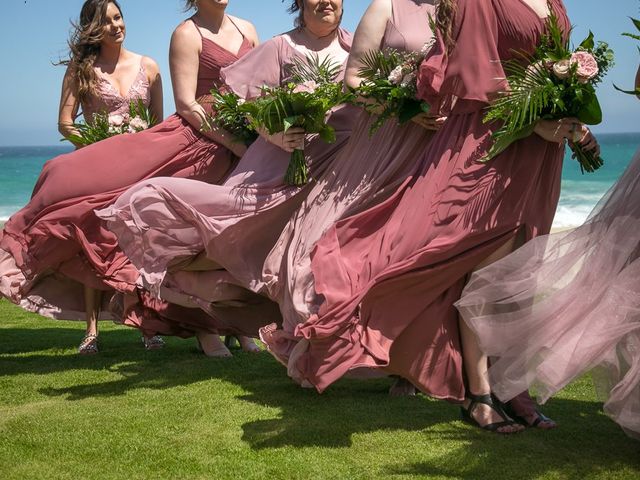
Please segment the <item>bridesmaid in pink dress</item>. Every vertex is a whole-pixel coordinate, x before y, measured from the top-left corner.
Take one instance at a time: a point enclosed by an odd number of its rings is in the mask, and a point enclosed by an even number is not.
[[[116,136],[46,162],[28,205],[13,216],[5,226],[0,241],[0,293],[25,309],[56,318],[88,320],[87,336],[81,345],[81,353],[95,353],[97,349],[97,319],[101,311],[106,318],[109,297],[101,292],[134,291],[139,274],[119,249],[116,237],[103,226],[92,210],[107,206],[129,187],[141,180],[157,176],[174,176],[195,178],[210,182],[218,182],[226,176],[233,164],[234,155],[243,155],[245,148],[223,131],[200,133],[201,117],[205,107],[196,100],[206,95],[212,86],[220,84],[220,69],[236,61],[257,43],[255,29],[247,22],[225,15],[226,2],[191,2],[187,4],[196,8],[196,15],[176,28],[172,38],[170,57],[173,84],[178,112],[152,128],[136,134]]]
[[[372,137],[369,129],[377,117],[364,112],[358,118],[350,141],[332,162],[332,168],[320,177],[303,203],[290,220],[265,262],[263,277],[269,296],[279,303],[283,318],[282,328],[277,330],[275,323],[260,330],[261,339],[276,358],[286,365],[291,351],[297,340],[293,334],[297,325],[307,320],[315,312],[323,300],[315,294],[310,255],[315,243],[335,222],[380,203],[398,189],[403,182],[421,169],[420,154],[426,150],[436,128],[444,119],[433,119],[425,114],[417,116],[410,124],[399,125],[396,119],[388,120]],[[429,25],[429,17],[435,15],[434,0],[374,0],[359,23],[350,55],[345,80],[350,87],[357,87],[362,81],[358,74],[362,64],[362,56],[371,51],[390,48],[401,52],[422,50],[433,41],[433,34]],[[399,382],[391,391],[396,394],[413,387],[397,388],[403,384]]]
[[[541,401],[545,401],[573,380],[592,370],[600,394],[606,398],[604,411],[631,436],[640,439],[640,149],[626,171],[594,210],[585,224],[573,230],[536,238],[509,256],[473,274],[456,306],[467,323],[478,336],[483,352],[496,359],[489,371],[494,393],[505,402],[526,388],[533,388]],[[640,68],[635,85],[640,89]]]
[[[252,145],[223,185],[214,185],[183,179],[158,179],[142,182],[121,196],[113,206],[97,213],[116,235],[126,254],[140,270],[149,293],[145,294],[146,305],[154,310],[128,309],[126,323],[142,328],[145,332],[186,337],[196,335],[206,350],[212,335],[219,333],[257,336],[258,328],[280,319],[277,305],[256,293],[265,258],[291,216],[308,194],[310,187],[293,187],[283,182],[291,150],[303,140],[312,178],[319,178],[350,136],[353,121],[359,109],[352,106],[339,106],[331,113],[328,121],[336,129],[337,141],[328,145],[316,135],[305,135],[297,129],[286,135],[262,136]],[[351,41],[348,33],[339,27],[342,11],[342,1],[304,0],[297,28],[268,41],[223,72],[226,84],[241,97],[250,98],[260,95],[262,85],[276,86],[288,81],[289,70],[294,58],[316,53],[322,58],[329,56],[340,65],[346,63]],[[203,307],[202,312],[179,308],[179,304],[185,307]],[[184,266],[204,251],[194,265]],[[154,300],[158,294],[170,304]],[[199,272],[187,270],[207,269]]]
[[[420,90],[430,104],[456,99],[451,115],[432,141],[423,160],[424,170],[407,181],[391,198],[372,209],[337,223],[318,243],[311,260],[317,293],[325,297],[318,314],[294,331],[300,341],[290,356],[288,373],[298,381],[322,391],[348,372],[363,367],[400,375],[431,396],[464,404],[464,418],[479,426],[505,434],[520,431],[493,401],[486,373],[487,364],[472,333],[459,322],[454,302],[459,298],[467,275],[482,264],[510,251],[518,239],[528,239],[549,231],[559,195],[564,136],[569,136],[573,120],[539,123],[535,134],[514,144],[489,164],[478,163],[489,147],[493,125],[483,123],[484,107],[505,85],[501,61],[515,57],[517,51],[532,52],[545,32],[545,19],[549,14],[546,0],[448,0],[439,2],[437,18],[442,37],[421,69]],[[540,415],[530,402],[522,401],[513,406],[528,424],[548,428],[555,425]],[[561,0],[552,0],[550,4],[566,33],[571,27]],[[584,144],[592,142],[590,135],[585,132]]]

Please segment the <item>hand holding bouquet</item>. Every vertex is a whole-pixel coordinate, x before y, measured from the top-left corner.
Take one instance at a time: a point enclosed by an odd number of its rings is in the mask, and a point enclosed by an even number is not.
[[[538,120],[559,120],[565,118],[575,118],[587,125],[599,124],[602,120],[602,113],[595,89],[613,63],[613,53],[605,42],[595,43],[592,32],[574,51],[570,50],[568,42],[564,41],[557,17],[552,12],[547,21],[547,34],[532,56],[522,54],[516,59],[505,62],[504,68],[507,75],[509,90],[501,94],[490,106],[484,118],[485,122],[501,121],[504,125],[493,134],[493,144],[484,161],[494,158],[516,141],[532,134]],[[569,144],[583,171],[592,172],[601,167],[603,162],[599,154],[584,150],[575,138],[569,138]]]
[[[420,52],[400,52],[393,49],[377,50],[366,53],[361,60],[363,66],[359,69],[358,74],[363,80],[361,84],[354,92],[367,100],[362,104],[369,112],[377,114],[377,118],[371,126],[370,133],[372,134],[383,125],[385,121],[392,117],[397,117],[400,124],[407,122],[420,113],[429,113],[429,105],[417,98],[417,78],[420,65],[431,47],[430,43],[426,44]]]
[[[213,113],[205,118],[202,128],[211,129],[213,125],[217,125],[233,135],[237,141],[242,143],[247,146],[257,139],[258,135],[256,131],[252,128],[248,119],[245,113],[241,111],[241,107],[244,103],[244,99],[232,92],[223,92],[215,88],[210,91],[212,99],[211,101],[212,105]]]
[[[93,116],[90,122],[82,122],[74,123],[73,126],[78,132],[78,134],[74,134],[62,139],[61,141],[69,141],[77,145],[81,145],[85,146],[116,135],[122,134],[139,132],[154,124],[156,120],[142,101],[139,99],[130,103],[128,114],[124,115],[102,113],[98,113]]]
[[[334,143],[336,138],[334,128],[326,122],[326,116],[332,108],[351,100],[352,95],[343,92],[342,83],[334,83],[341,68],[334,64],[327,58],[321,62],[317,56],[308,58],[304,61],[299,60],[292,67],[292,81],[284,86],[263,88],[263,96],[246,102],[238,108],[248,116],[252,128],[256,130],[264,129],[271,135],[283,133],[294,127],[302,128],[308,134],[318,134],[326,143]],[[299,186],[308,183],[308,169],[303,150],[297,149],[292,152],[285,178],[287,184]]]

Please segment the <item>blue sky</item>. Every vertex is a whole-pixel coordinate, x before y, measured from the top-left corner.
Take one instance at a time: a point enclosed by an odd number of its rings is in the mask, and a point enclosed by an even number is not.
[[[0,146],[17,145],[58,145],[59,136],[56,125],[61,82],[65,67],[57,67],[51,64],[65,54],[69,28],[69,20],[77,18],[83,0],[2,0],[3,26],[0,33],[2,72],[0,76]],[[631,87],[639,59],[635,43],[619,34],[624,31],[630,31],[632,26],[628,16],[640,16],[640,0],[565,0],[570,17],[576,28],[574,39],[579,42],[591,28],[598,38],[608,41],[616,52],[617,64],[600,90],[606,122],[594,129],[600,132],[617,132],[640,131],[640,106],[632,98],[615,92],[611,83]],[[150,56],[159,63],[164,80],[165,92],[165,116],[174,111],[168,67],[168,48],[170,36],[175,26],[188,15],[181,10],[182,2],[178,0],[121,0],[128,29],[126,45],[130,50]],[[286,12],[281,0],[231,0],[228,12],[254,22],[262,41],[291,28],[292,19]],[[344,27],[353,31],[370,0],[345,0]]]

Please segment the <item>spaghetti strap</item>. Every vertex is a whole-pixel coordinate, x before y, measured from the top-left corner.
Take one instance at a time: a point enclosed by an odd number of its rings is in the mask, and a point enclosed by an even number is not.
[[[195,17],[190,17],[189,20],[191,20],[196,28],[202,40],[204,37],[200,29],[200,27],[194,18]]]
[[[229,15],[226,15],[226,17],[236,28],[243,38],[244,39],[246,38],[243,32],[238,26],[232,19]]]

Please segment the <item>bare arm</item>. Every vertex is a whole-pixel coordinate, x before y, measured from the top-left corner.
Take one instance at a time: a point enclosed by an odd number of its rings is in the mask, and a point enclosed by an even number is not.
[[[79,107],[79,102],[77,98],[77,85],[68,68],[63,79],[59,110],[58,125],[58,130],[66,139],[71,135],[77,135],[79,132],[73,126]],[[81,145],[74,144],[78,149]]]
[[[392,18],[392,7],[391,0],[373,0],[359,23],[355,34],[345,73],[345,83],[350,87],[355,88],[359,86],[363,79],[357,73],[363,65],[362,60],[363,56],[368,52],[380,49],[388,21]]]
[[[358,74],[363,65],[362,59],[368,52],[380,50],[388,23],[392,18],[393,13],[391,0],[373,0],[360,21],[357,28],[354,38],[345,73],[345,84],[349,87],[358,88],[364,79]],[[426,114],[418,114],[412,120],[428,130],[437,130],[444,122],[445,118],[435,118]],[[361,97],[361,101],[366,103],[367,99]]]
[[[162,122],[163,118],[163,91],[161,75],[157,63],[152,59],[148,57],[144,57],[143,60],[148,79],[150,86],[150,105],[149,109],[152,116],[156,119],[156,123]]]
[[[182,23],[174,32],[171,39],[169,56],[170,68],[177,113],[192,126],[208,138],[217,143],[222,144],[238,156],[242,156],[246,150],[245,146],[237,141],[229,132],[214,126],[210,129],[202,130],[206,117],[206,111],[196,98],[197,82],[199,63],[199,53],[201,46],[200,36],[191,23]]]

